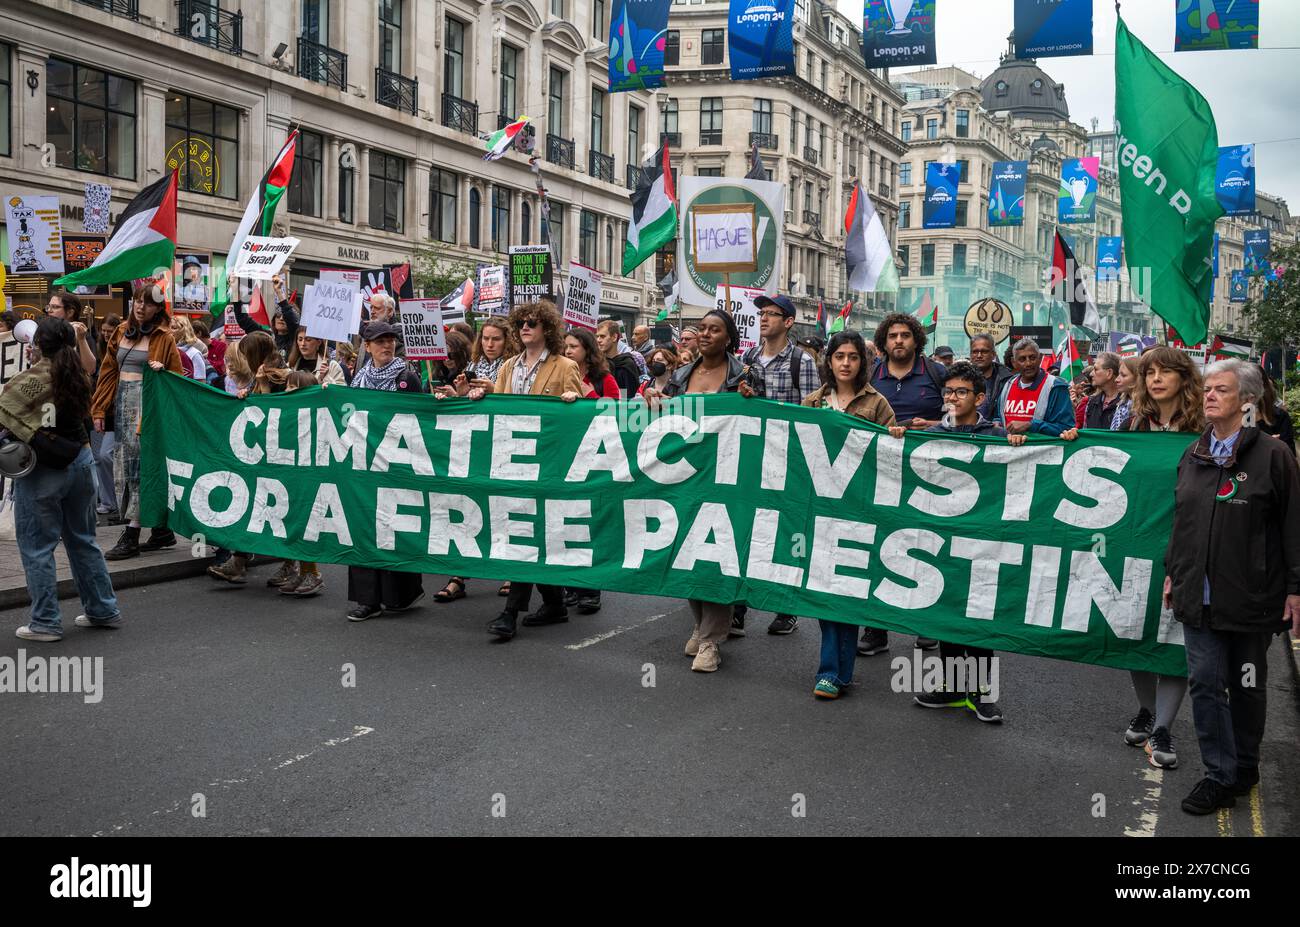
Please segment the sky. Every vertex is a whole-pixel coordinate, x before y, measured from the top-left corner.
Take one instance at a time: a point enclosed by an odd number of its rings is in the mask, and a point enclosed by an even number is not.
[[[1296,99],[1300,61],[1300,0],[1260,0],[1260,50],[1173,53],[1175,0],[1124,0],[1121,11],[1131,32],[1204,95],[1214,111],[1221,146],[1256,143],[1257,189],[1285,198],[1293,216],[1300,213],[1300,104]],[[995,70],[1013,27],[1013,0],[936,0],[937,66],[955,65],[983,77]],[[1113,0],[1094,0],[1094,56],[1042,58],[1037,64],[1056,81],[1063,83],[1072,120],[1088,129],[1095,116],[1102,131],[1113,127],[1114,95],[1114,33],[1116,18]],[[839,11],[860,23],[864,0],[838,0]]]

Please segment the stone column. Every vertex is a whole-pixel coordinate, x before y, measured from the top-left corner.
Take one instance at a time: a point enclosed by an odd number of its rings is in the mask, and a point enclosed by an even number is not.
[[[336,137],[329,137],[322,167],[323,218],[328,221],[336,220],[339,213],[339,199],[338,194],[339,174],[340,140]]]
[[[429,210],[431,205],[429,191],[432,162],[425,159],[413,159],[414,168],[412,182],[407,184],[407,206],[408,216],[413,217],[413,221],[409,222],[405,233],[417,244],[426,242],[430,239],[431,217]]]
[[[369,203],[370,147],[357,144],[357,164],[354,177],[354,185],[355,219],[357,227],[362,229],[369,228]]]

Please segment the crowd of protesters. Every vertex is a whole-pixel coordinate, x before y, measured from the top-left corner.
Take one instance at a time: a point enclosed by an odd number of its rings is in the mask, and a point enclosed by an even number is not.
[[[507,316],[448,326],[446,359],[431,365],[407,361],[394,299],[376,292],[356,343],[328,343],[307,333],[282,279],[275,279],[276,312],[266,326],[234,307],[242,338],[229,342],[201,321],[173,314],[155,286],[135,286],[127,319],[106,318],[96,331],[83,324],[81,303],[69,293],[52,296],[33,343],[33,392],[59,409],[55,427],[35,430],[12,389],[0,396],[0,426],[36,447],[36,469],[18,482],[16,522],[33,604],[30,621],[17,634],[27,640],[58,641],[62,636],[52,550],[62,538],[83,601],[79,627],[117,627],[121,622],[105,562],[140,556],[178,543],[168,526],[140,524],[141,389],[146,365],[206,382],[238,398],[314,386],[419,393],[477,401],[490,394],[553,396],[566,402],[618,398],[657,404],[675,396],[726,392],[841,412],[873,422],[900,439],[908,430],[991,437],[1021,447],[1031,435],[1074,442],[1081,431],[1182,432],[1195,436],[1179,466],[1163,597],[1186,641],[1188,676],[1130,672],[1137,710],[1123,733],[1125,743],[1145,749],[1150,765],[1171,770],[1180,764],[1170,731],[1188,692],[1205,775],[1182,804],[1198,815],[1229,806],[1257,782],[1269,641],[1290,626],[1300,636],[1300,491],[1291,418],[1257,366],[1226,360],[1200,370],[1183,351],[1158,345],[1130,358],[1102,351],[1075,380],[1063,378],[1032,339],[1016,340],[1000,363],[992,337],[975,335],[965,360],[943,345],[926,354],[927,332],[913,315],[889,314],[868,341],[855,331],[795,340],[795,305],[785,296],[758,298],[760,343],[741,353],[739,332],[730,314],[716,310],[659,343],[646,325],[635,328],[630,344],[615,321],[569,330],[548,300],[515,305]],[[508,579],[499,589],[505,605],[486,631],[500,643],[529,628],[568,622],[570,608],[589,615],[601,609],[601,591]],[[820,620],[821,646],[812,695],[833,701],[852,689],[857,658],[889,652],[889,634],[881,628]],[[425,596],[421,574],[354,566],[348,567],[349,620],[357,622],[416,607]],[[746,634],[747,606],[690,599],[693,627],[684,648],[695,672],[719,670],[723,643]],[[961,709],[982,722],[1001,723],[1003,713],[988,691],[969,686],[913,694],[920,707]],[[318,564],[285,560],[266,583],[283,595],[317,596],[324,586]],[[251,554],[219,550],[208,572],[217,580],[244,586]],[[989,661],[991,650],[921,637],[909,649],[937,649],[946,661]],[[471,577],[450,576],[433,600],[444,605],[466,597]],[[106,554],[95,543],[95,514],[124,531]],[[776,636],[795,632],[799,617],[777,613],[766,630]],[[1236,668],[1245,662],[1258,669],[1248,684]]]

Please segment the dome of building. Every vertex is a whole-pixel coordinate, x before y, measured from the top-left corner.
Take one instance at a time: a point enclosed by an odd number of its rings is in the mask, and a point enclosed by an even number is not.
[[[1002,56],[999,67],[981,83],[980,88],[984,108],[990,112],[1009,112],[1013,115],[1041,119],[1058,119],[1068,121],[1069,113],[1064,91],[1064,85],[1055,81],[1039,67],[1034,59],[1021,60],[1015,59],[1013,47]]]

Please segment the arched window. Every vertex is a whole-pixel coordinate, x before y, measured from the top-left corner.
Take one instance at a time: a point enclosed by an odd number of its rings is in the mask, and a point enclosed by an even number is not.
[[[470,213],[469,218],[469,246],[476,249],[481,247],[481,237],[480,233],[481,219],[481,194],[477,188],[471,187],[469,198]]]

